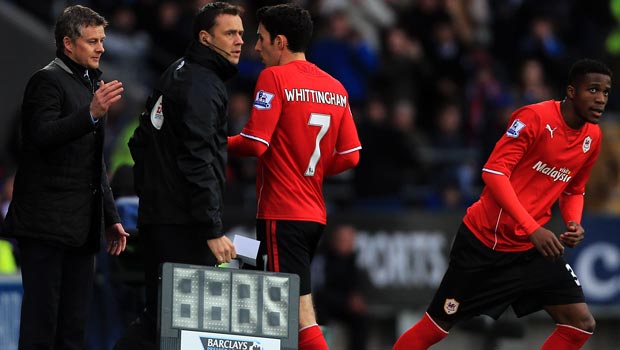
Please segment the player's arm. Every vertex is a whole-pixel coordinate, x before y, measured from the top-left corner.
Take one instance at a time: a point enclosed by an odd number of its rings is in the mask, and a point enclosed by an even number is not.
[[[354,167],[359,163],[361,146],[354,120],[348,105],[344,112],[344,116],[338,132],[338,138],[336,144],[336,150],[329,164],[325,168],[325,174],[328,176],[337,174]]]
[[[268,148],[268,144],[262,140],[258,140],[248,137],[244,137],[243,133],[238,135],[228,137],[228,149],[229,155],[233,156],[244,157],[260,157]]]
[[[585,189],[588,178],[600,151],[600,147],[596,147],[593,151],[593,154],[581,170],[576,174],[560,197],[559,202],[560,212],[567,228],[566,232],[560,235],[560,241],[571,248],[575,246],[584,239],[585,230],[580,224],[582,216],[584,204]]]
[[[268,68],[261,72],[258,78],[255,89],[255,98],[249,119],[239,135],[232,136],[228,138],[228,144],[227,148],[230,155],[234,156],[249,157],[260,157],[268,148],[273,134],[278,124],[282,108],[282,99],[278,91],[280,91],[273,71]]]
[[[559,204],[560,212],[563,218],[565,223],[572,222],[578,223],[581,222],[582,214],[584,203],[584,193],[574,193],[563,192],[559,200]]]
[[[503,210],[515,220],[528,234],[530,240],[536,248],[545,258],[556,259],[563,254],[564,248],[554,233],[539,225],[521,204],[508,178],[502,174],[496,174],[488,172],[483,172],[482,178],[493,197]]]
[[[326,168],[325,173],[328,176],[335,175],[354,167],[359,163],[360,157],[359,149],[353,151],[345,153],[335,153],[332,160],[331,164]]]
[[[585,231],[580,223],[584,204],[584,197],[583,193],[573,194],[564,192],[561,196],[559,202],[560,211],[566,225],[567,230],[559,236],[560,241],[567,246],[574,248],[582,239],[583,241]]]
[[[504,135],[499,139],[482,169],[482,179],[492,196],[505,213],[512,217],[519,225],[521,229],[514,233],[528,235],[532,233],[540,226],[521,203],[510,181],[510,177],[514,168],[520,163],[523,157],[530,149],[538,134],[537,127],[540,122],[536,112],[528,108],[522,108],[513,113],[508,129]]]
[[[488,169],[484,169],[482,173],[482,179],[495,200],[503,210],[515,220],[523,229],[528,235],[532,233],[541,226],[536,221],[527,211],[520,202],[516,193],[508,177],[501,173],[493,172]]]
[[[537,222],[521,203],[509,179],[513,169],[528,151],[539,135],[540,118],[535,111],[529,108],[524,108],[515,112],[511,118],[511,123],[507,132],[497,143],[483,169],[482,178],[489,192],[504,212],[512,217],[520,227],[514,234],[527,236],[539,252],[546,258],[557,259],[563,252],[563,247],[554,233],[540,226]]]

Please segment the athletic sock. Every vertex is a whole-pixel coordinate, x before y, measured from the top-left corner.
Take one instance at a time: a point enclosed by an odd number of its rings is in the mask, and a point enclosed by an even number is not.
[[[547,339],[540,349],[545,350],[579,350],[586,342],[593,333],[585,331],[575,327],[567,325],[557,324],[557,325],[554,331]]]
[[[401,335],[394,345],[392,350],[427,350],[428,347],[440,341],[448,335],[448,333],[439,327],[430,317],[426,312],[424,317],[409,329]]]
[[[300,329],[299,334],[299,350],[328,350],[328,347],[320,327],[316,324]]]

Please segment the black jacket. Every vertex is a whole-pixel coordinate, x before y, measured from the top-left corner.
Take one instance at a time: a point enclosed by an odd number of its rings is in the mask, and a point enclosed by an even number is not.
[[[237,68],[222,56],[196,41],[192,41],[185,56],[176,61],[163,73],[146,104],[146,109],[140,117],[139,125],[129,142],[130,151],[135,162],[134,177],[136,192],[140,198],[138,224],[168,224],[191,225],[208,240],[222,236],[222,210],[227,154],[227,114],[228,96],[224,82],[236,74]]]
[[[120,222],[114,203],[103,160],[104,118],[93,124],[89,110],[93,92],[91,83],[83,77],[85,69],[61,54],[56,59],[33,75],[26,86],[22,107],[22,138],[18,171],[15,178],[13,198],[9,208],[3,232],[6,236],[31,238],[71,247],[85,246],[89,251],[96,252],[100,248],[102,228]],[[90,76],[96,81],[101,74],[98,70],[89,70]]]

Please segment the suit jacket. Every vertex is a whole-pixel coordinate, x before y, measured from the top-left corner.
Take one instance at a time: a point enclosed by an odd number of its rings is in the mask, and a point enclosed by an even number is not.
[[[94,252],[100,248],[102,228],[120,222],[114,203],[103,160],[104,118],[93,124],[89,110],[93,89],[78,65],[65,57],[56,59],[33,75],[26,86],[22,107],[22,139],[19,164],[15,180],[13,197],[5,222],[4,236],[30,238],[70,247],[86,247]],[[100,75],[100,71],[90,70],[91,77]]]

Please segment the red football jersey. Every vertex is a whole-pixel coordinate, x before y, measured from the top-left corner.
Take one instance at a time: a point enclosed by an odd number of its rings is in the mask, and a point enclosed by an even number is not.
[[[562,193],[582,195],[592,167],[600,151],[601,131],[598,125],[587,123],[579,130],[572,129],[565,122],[561,114],[559,101],[546,101],[520,108],[512,114],[509,128],[498,142],[482,170],[490,173],[507,176],[521,204],[537,223],[542,226],[550,219],[552,206],[559,198]],[[499,251],[523,251],[533,247],[523,227],[502,210],[486,187],[479,200],[468,208],[463,221],[486,246]]]
[[[296,220],[326,223],[326,212],[322,189],[325,168],[329,165],[336,153],[343,154],[358,151],[361,147],[356,128],[349,106],[348,95],[342,84],[310,62],[299,60],[284,65],[268,67],[259,75],[255,89],[255,98],[250,118],[241,133],[242,136],[261,142],[269,146],[266,152],[258,159],[256,187],[257,195],[257,219]]]

